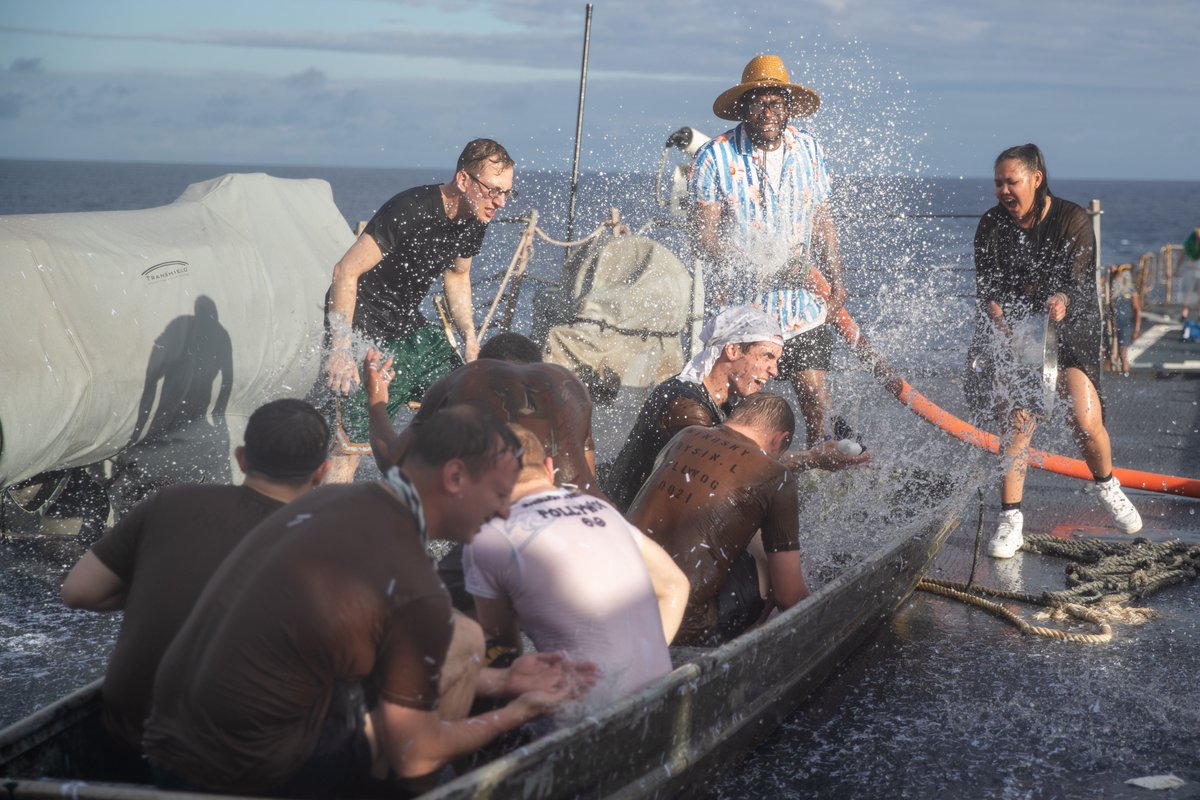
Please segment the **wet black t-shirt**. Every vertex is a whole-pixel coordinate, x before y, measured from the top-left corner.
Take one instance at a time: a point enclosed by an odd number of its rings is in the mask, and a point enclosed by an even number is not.
[[[1095,242],[1091,222],[1085,211],[1076,204],[1055,196],[1045,217],[1030,229],[1020,229],[1004,208],[998,205],[984,214],[979,223],[975,238],[976,291],[980,309],[980,323],[987,319],[982,309],[990,300],[999,303],[1006,319],[1017,320],[1041,312],[1051,295],[1062,291],[1068,298],[1066,316],[1058,326],[1059,368],[1079,367],[1098,385],[1101,354],[1102,317],[1094,264]],[[985,326],[977,325],[977,339]]]
[[[608,473],[604,488],[616,507],[623,512],[627,510],[653,468],[659,452],[676,433],[687,427],[696,425],[710,427],[724,421],[729,410],[717,407],[704,386],[674,377],[657,385],[651,392],[641,409],[627,440]]]
[[[400,338],[427,324],[419,308],[434,281],[459,258],[473,257],[480,252],[487,225],[473,216],[465,220],[451,220],[446,214],[438,184],[409,189],[394,196],[368,222],[364,232],[373,238],[384,255],[380,263],[359,278],[352,329],[374,340],[388,340]]]

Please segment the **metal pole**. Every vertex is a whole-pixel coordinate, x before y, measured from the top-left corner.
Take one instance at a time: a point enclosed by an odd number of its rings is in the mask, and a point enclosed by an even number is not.
[[[1095,242],[1094,268],[1097,296],[1102,303],[1107,296],[1106,289],[1107,280],[1102,266],[1101,245],[1101,204],[1099,199],[1092,199],[1089,205],[1088,212],[1091,217]],[[1103,306],[1101,315],[1106,316]]]
[[[583,119],[585,103],[587,72],[589,56],[590,34],[593,6],[589,2],[586,6],[585,26],[579,94],[573,163],[571,181],[566,240],[572,242],[574,233],[574,223]],[[570,253],[569,246],[566,250],[565,259],[569,259]]]

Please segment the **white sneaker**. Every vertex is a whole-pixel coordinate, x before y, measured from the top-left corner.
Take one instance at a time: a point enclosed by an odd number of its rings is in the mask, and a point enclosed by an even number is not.
[[[996,533],[989,543],[989,555],[994,558],[1006,559],[1013,557],[1023,544],[1023,515],[1019,509],[1015,509],[1001,512]]]
[[[1119,481],[1114,475],[1106,482],[1094,484],[1095,494],[1108,511],[1117,527],[1124,533],[1131,534],[1140,531],[1143,525],[1139,512],[1121,489]]]

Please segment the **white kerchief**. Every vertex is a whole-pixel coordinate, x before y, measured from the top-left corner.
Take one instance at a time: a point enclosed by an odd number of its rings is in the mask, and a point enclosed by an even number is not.
[[[701,331],[700,337],[704,346],[678,376],[680,380],[700,384],[716,363],[726,345],[769,341],[782,345],[784,340],[780,324],[777,320],[760,310],[748,305],[729,307],[707,320]]]

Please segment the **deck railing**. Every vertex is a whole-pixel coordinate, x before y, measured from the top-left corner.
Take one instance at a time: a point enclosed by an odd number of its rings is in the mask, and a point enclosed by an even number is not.
[[[1157,252],[1146,252],[1140,257],[1135,274],[1135,284],[1142,304],[1155,303],[1171,304],[1173,288],[1178,269],[1182,262],[1182,246],[1177,244],[1166,244]]]

